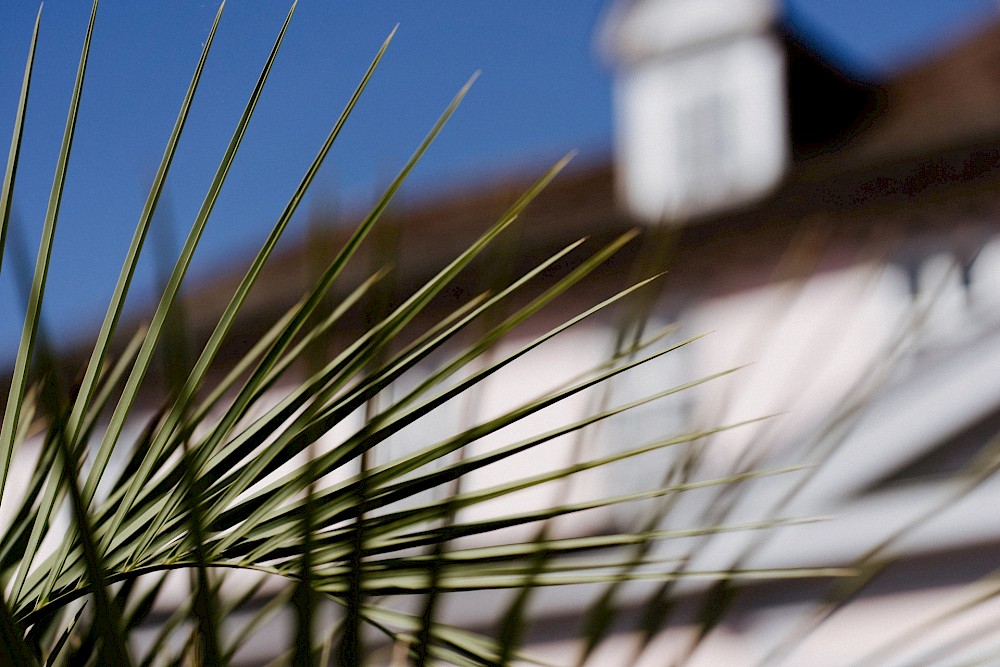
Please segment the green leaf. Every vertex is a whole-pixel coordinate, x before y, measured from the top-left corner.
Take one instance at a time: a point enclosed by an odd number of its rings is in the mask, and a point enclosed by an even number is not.
[[[34,26],[24,73],[18,106],[17,108],[6,169],[2,187],[0,187],[0,269],[2,269],[5,243],[12,205],[12,196],[20,154],[24,122],[29,92],[35,53],[38,37],[41,18],[41,8],[40,6]]]
[[[141,383],[152,359],[153,353],[196,248],[237,153],[270,72],[295,8],[293,4],[277,37],[249,99],[239,120],[179,257],[165,287],[132,371],[105,433],[98,452],[98,462],[92,470],[85,489],[94,490],[104,470],[101,462],[106,462],[120,437]],[[130,486],[111,523],[108,534],[113,534],[130,508],[158,457],[148,454],[137,474],[137,480]],[[107,546],[107,537],[103,546]]]
[[[0,433],[0,489],[6,488],[16,434],[18,430],[21,407],[28,381],[29,367],[38,332],[42,304],[49,267],[51,253],[79,109],[97,8],[97,0],[93,5],[78,67],[68,114],[47,207],[38,254],[23,327]]]

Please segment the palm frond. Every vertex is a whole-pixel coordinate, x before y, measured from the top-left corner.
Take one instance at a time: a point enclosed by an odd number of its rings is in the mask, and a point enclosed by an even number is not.
[[[674,325],[644,333],[662,274],[641,265],[630,285],[591,299],[554,323],[538,317],[637,239],[634,230],[591,250],[588,239],[568,240],[515,276],[500,270],[488,288],[439,314],[434,305],[503,239],[573,156],[567,156],[542,174],[460,254],[405,292],[380,287],[390,268],[380,266],[355,281],[348,271],[412,173],[471,89],[475,75],[455,95],[387,188],[330,257],[312,285],[237,360],[224,360],[223,347],[240,325],[252,291],[267,281],[265,268],[379,66],[397,29],[380,45],[196,354],[194,364],[151,404],[146,397],[154,354],[166,343],[169,319],[274,65],[296,8],[292,4],[242,111],[151,317],[126,343],[120,331],[125,304],[224,11],[216,12],[137,223],[110,301],[75,390],[62,391],[48,363],[38,365],[42,305],[56,230],[97,11],[93,4],[59,153],[0,433],[0,487],[9,518],[0,539],[0,662],[7,664],[227,664],[238,660],[243,641],[295,614],[294,632],[273,655],[296,664],[363,664],[369,649],[388,648],[417,664],[500,665],[531,659],[522,648],[537,593],[577,585],[601,592],[583,617],[583,660],[609,633],[623,590],[644,592],[645,643],[668,618],[670,598],[679,587],[690,586],[706,595],[689,655],[722,620],[739,587],[766,580],[818,579],[839,582],[836,594],[805,623],[818,623],[865,585],[910,527],[901,529],[849,567],[764,567],[753,563],[760,536],[821,519],[785,515],[783,502],[806,482],[789,481],[780,500],[756,521],[730,517],[743,489],[785,478],[806,479],[813,469],[749,457],[729,472],[706,474],[696,464],[714,438],[759,420],[648,434],[640,443],[592,455],[564,441],[646,406],[708,385],[740,369],[724,369],[617,402],[605,395],[581,416],[553,413],[649,365],[701,342],[701,336],[680,337]],[[519,386],[508,408],[445,429],[443,413],[499,377],[546,359],[539,354],[628,304],[633,309],[610,356],[542,387]],[[595,490],[578,497],[563,492],[587,474],[672,453],[686,451],[655,488]],[[445,595],[513,591],[508,605],[498,607],[496,638],[442,621]],[[0,201],[0,262],[10,215],[41,13],[30,44]],[[640,528],[564,535],[567,518],[659,501]],[[562,462],[482,483],[487,472],[515,468],[526,454],[573,450]],[[746,534],[729,566],[699,562],[709,541]],[[668,523],[684,498],[715,493],[696,527]],[[961,494],[994,473],[996,453],[990,450],[969,471]],[[370,324],[351,340],[327,344],[362,309]],[[560,488],[551,503],[517,505],[518,494]],[[412,439],[405,452],[380,458],[394,440]],[[413,435],[421,424],[440,421],[434,436]],[[23,480],[10,474],[15,461],[33,466]],[[872,655],[891,654],[900,638]],[[513,435],[527,425],[532,435]]]

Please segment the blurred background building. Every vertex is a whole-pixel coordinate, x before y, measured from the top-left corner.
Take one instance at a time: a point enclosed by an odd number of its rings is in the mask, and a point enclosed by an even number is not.
[[[849,566],[873,552],[890,564],[814,631],[809,620],[833,611],[828,583],[759,583],[723,591],[696,584],[673,587],[669,629],[643,647],[641,622],[657,604],[657,592],[641,586],[623,589],[612,639],[591,663],[658,665],[685,658],[695,665],[959,664],[1000,660],[996,604],[965,605],[998,593],[992,574],[1000,563],[1000,528],[992,517],[1000,497],[1000,482],[991,478],[1000,427],[1000,57],[1000,22],[989,20],[884,76],[860,78],[815,50],[785,5],[767,0],[639,0],[612,4],[593,39],[614,72],[615,140],[612,155],[585,158],[556,180],[521,219],[514,236],[459,281],[430,317],[585,235],[590,250],[639,225],[641,237],[523,332],[528,335],[581,310],[645,274],[667,270],[646,301],[570,331],[540,364],[525,366],[485,388],[474,409],[483,417],[602,358],[622,340],[676,321],[678,337],[713,332],[614,384],[608,400],[617,403],[745,364],[753,365],[603,426],[577,445],[592,455],[634,445],[669,433],[728,425],[780,413],[778,417],[718,434],[695,449],[650,455],[574,486],[569,494],[627,493],[682,479],[800,463],[808,470],[740,485],[735,493],[713,490],[687,496],[667,510],[654,505],[593,515],[560,526],[567,533],[589,534],[641,522],[660,511],[670,528],[800,517],[829,517],[820,523],[782,528],[759,541],[753,531],[690,541],[684,568]],[[507,173],[396,208],[345,284],[387,260],[396,264],[388,299],[403,297],[466,245],[528,185],[536,173]],[[272,260],[221,360],[237,358],[309,285],[314,256],[344,240],[346,212],[332,220],[317,214],[311,232]],[[600,590],[546,592],[536,597],[531,646],[555,663],[573,664],[582,614]],[[209,275],[187,294],[189,338],[203,338],[240,277],[236,269]],[[566,463],[575,447],[557,446],[522,459],[520,470]],[[458,600],[448,617],[488,631],[491,619]],[[725,610],[709,637],[697,637],[692,622],[713,610]],[[582,399],[549,419],[568,419],[594,405]],[[346,339],[369,324],[360,318],[336,333]],[[435,435],[419,422],[408,438],[418,443]],[[552,502],[542,494],[523,503]],[[481,481],[494,483],[514,468]]]

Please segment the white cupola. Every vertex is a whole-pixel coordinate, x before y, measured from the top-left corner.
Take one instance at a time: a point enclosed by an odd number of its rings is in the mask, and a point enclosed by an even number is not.
[[[616,66],[616,167],[619,192],[630,211],[645,221],[676,224],[748,203],[768,192],[782,179],[789,153],[784,50],[772,30],[777,11],[774,0],[635,0],[615,6],[605,26],[603,41]]]

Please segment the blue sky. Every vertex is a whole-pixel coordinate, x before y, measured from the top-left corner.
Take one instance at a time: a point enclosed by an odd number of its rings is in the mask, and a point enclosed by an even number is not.
[[[1000,5],[996,0],[783,0],[785,12],[795,31],[805,36],[816,49],[834,61],[845,71],[863,78],[880,79],[966,36],[984,24],[996,19]]]
[[[540,169],[573,148],[581,151],[580,162],[604,158],[610,151],[612,131],[610,72],[595,54],[593,33],[607,4],[602,0],[384,0],[344,2],[301,0],[267,87],[192,270],[196,279],[248,255],[266,234],[381,41],[398,21],[399,33],[289,234],[294,239],[311,211],[332,204],[351,210],[370,200],[400,166],[453,95],[474,71],[483,70],[469,97],[412,178],[403,198],[412,200],[527,167]],[[90,333],[99,322],[154,171],[216,9],[214,2],[157,3],[105,0],[100,8],[55,247],[45,317],[55,340],[63,345]],[[164,199],[173,224],[166,234],[179,247],[288,7],[283,2],[229,0]],[[995,0],[786,0],[785,8],[796,29],[825,54],[856,75],[878,78],[972,29],[997,10]],[[48,0],[45,8],[15,199],[15,216],[33,261],[89,7],[80,0]],[[6,155],[35,8],[30,2],[8,2],[0,26],[0,146]],[[9,358],[16,345],[21,309],[13,287],[14,268],[9,255],[0,278],[0,357]],[[140,309],[152,293],[154,269],[148,261],[137,275],[133,306]],[[149,244],[165,236],[154,229]]]

